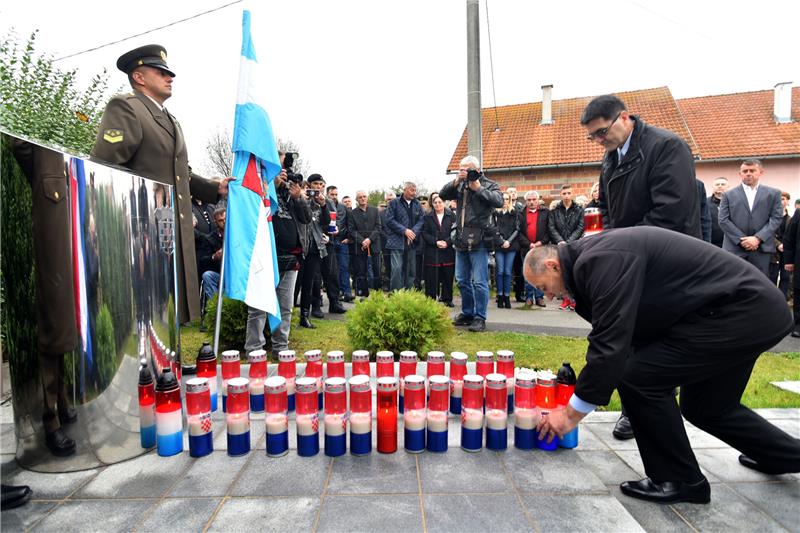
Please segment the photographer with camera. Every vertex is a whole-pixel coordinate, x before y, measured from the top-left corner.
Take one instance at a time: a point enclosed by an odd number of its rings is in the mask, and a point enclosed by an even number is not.
[[[272,354],[275,358],[280,351],[288,349],[288,344],[293,306],[294,291],[301,262],[309,247],[308,226],[312,219],[310,208],[301,188],[303,175],[292,172],[292,166],[298,154],[293,152],[279,153],[283,168],[274,181],[278,200],[278,208],[272,219],[274,231],[276,251],[280,278],[276,290],[281,316],[281,324],[271,336]],[[248,307],[248,315],[245,346],[246,353],[263,348],[265,343],[264,330],[267,319],[266,313],[260,310]]]
[[[503,197],[499,187],[495,182],[488,179],[480,170],[480,162],[476,156],[467,156],[460,162],[458,176],[441,189],[440,196],[443,200],[457,200],[456,217],[456,238],[454,244],[456,251],[456,279],[462,298],[462,312],[453,320],[456,326],[469,326],[469,330],[476,332],[485,330],[489,293],[488,275],[489,251],[486,244],[493,242],[495,229],[492,223],[492,211],[503,206]]]

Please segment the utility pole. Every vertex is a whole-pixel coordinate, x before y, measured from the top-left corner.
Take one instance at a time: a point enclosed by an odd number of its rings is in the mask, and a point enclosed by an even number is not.
[[[468,147],[468,154],[476,156],[483,165],[482,150],[482,132],[481,99],[479,20],[479,0],[467,0],[467,42],[468,92],[468,123],[467,127]]]

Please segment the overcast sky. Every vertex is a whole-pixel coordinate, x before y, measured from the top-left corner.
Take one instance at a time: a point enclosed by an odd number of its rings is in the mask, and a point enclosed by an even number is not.
[[[249,4],[253,15],[255,47],[268,84],[261,90],[277,136],[294,140],[312,172],[319,172],[343,194],[353,194],[357,188],[388,187],[412,178],[428,188],[439,188],[446,179],[445,170],[467,121],[466,74],[466,0],[408,0],[404,2],[325,0],[264,1]],[[769,89],[779,82],[800,82],[800,47],[797,32],[800,4],[797,0],[745,2],[682,0],[532,1],[490,0],[487,26],[486,0],[480,0],[483,107],[493,106],[487,27],[491,33],[497,106],[541,100],[541,84],[554,84],[553,99],[594,95],[668,85],[675,98]],[[238,74],[243,4],[237,4],[193,20],[59,62],[61,68],[78,68],[82,83],[105,67],[110,71],[112,88],[128,84],[125,75],[114,68],[117,57],[131,48],[156,42],[167,48],[169,66],[176,72],[173,97],[165,103],[182,124],[193,166],[205,167],[205,143],[217,128],[232,128]],[[41,32],[37,49],[60,57],[142,32],[228,3],[224,0],[110,2],[89,0],[68,2],[4,0],[0,5],[0,28],[5,34],[12,26],[22,38],[37,27]]]

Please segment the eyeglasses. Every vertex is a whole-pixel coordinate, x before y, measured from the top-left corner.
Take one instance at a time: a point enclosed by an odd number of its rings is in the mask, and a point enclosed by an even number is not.
[[[618,119],[622,113],[620,111],[608,126],[603,128],[598,129],[594,132],[587,135],[586,139],[592,141],[598,138],[605,138],[607,135],[610,129]]]

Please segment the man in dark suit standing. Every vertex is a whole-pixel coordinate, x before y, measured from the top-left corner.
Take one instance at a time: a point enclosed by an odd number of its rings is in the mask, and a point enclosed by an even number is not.
[[[707,206],[708,205],[711,222],[711,243],[718,247],[722,247],[724,234],[719,225],[719,205],[724,194],[728,188],[728,180],[724,177],[719,177],[714,179],[712,186],[712,194],[708,198]]]
[[[191,173],[184,136],[177,121],[162,105],[172,94],[172,81],[175,75],[166,64],[166,51],[160,45],[148,45],[126,52],[117,61],[117,68],[126,73],[133,89],[131,93],[116,96],[109,101],[103,114],[97,139],[91,153],[94,159],[128,168],[133,172],[175,187],[177,214],[176,243],[179,286],[179,316],[182,323],[200,318],[200,303],[199,284],[196,264],[191,201],[193,196],[206,203],[216,203],[221,195],[226,195],[228,178],[217,180],[206,179]]]
[[[781,194],[779,190],[759,183],[764,172],[761,160],[749,159],[742,162],[740,169],[741,184],[724,195],[719,205],[719,223],[724,233],[723,249],[741,257],[769,276],[769,263],[772,254],[776,252],[775,233],[781,222],[783,211],[781,200]]]
[[[538,248],[526,258],[525,279],[541,288],[549,298],[566,291],[574,295],[577,313],[592,324],[586,361],[567,409],[552,412],[539,423],[540,436],[564,435],[598,405],[606,405],[615,387],[626,404],[647,478],[621,483],[622,492],[630,497],[663,503],[709,503],[710,487],[693,454],[681,417],[740,451],[739,462],[746,467],[768,474],[800,472],[800,442],[739,403],[759,354],[775,345],[792,329],[792,319],[782,294],[756,268],[701,240],[655,227],[637,227],[612,230],[565,245]],[[679,385],[681,389],[679,409],[672,390]]]
[[[368,281],[369,260],[372,265],[372,269],[375,274],[371,289],[380,290],[380,269],[381,259],[380,237],[382,228],[379,213],[376,207],[368,205],[368,195],[366,191],[360,190],[355,193],[357,206],[349,212],[347,219],[349,237],[354,243],[354,270],[356,296],[368,297],[370,287]]]

